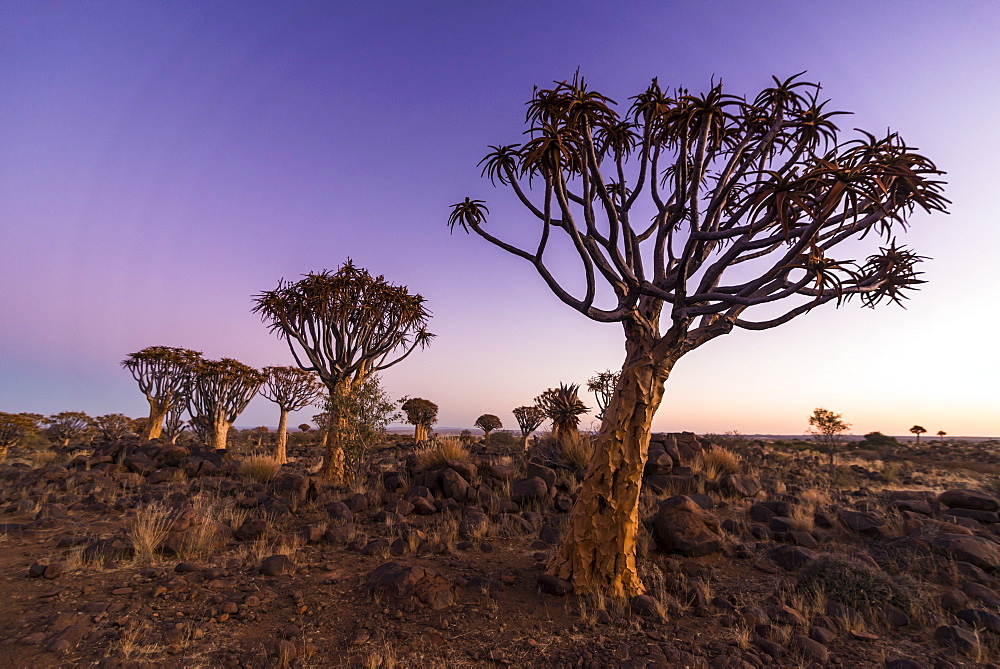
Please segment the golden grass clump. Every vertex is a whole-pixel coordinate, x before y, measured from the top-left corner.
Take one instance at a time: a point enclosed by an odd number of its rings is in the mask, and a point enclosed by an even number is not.
[[[421,471],[445,465],[449,460],[468,461],[471,456],[459,437],[441,437],[433,440],[416,452],[417,466]]]
[[[282,464],[277,457],[270,455],[252,455],[245,458],[240,465],[240,475],[256,483],[265,483],[273,479],[279,471]]]
[[[738,474],[741,470],[741,460],[739,456],[731,451],[718,446],[712,446],[712,448],[702,453],[699,457],[699,468],[708,478],[719,479],[731,474]]]
[[[143,562],[148,562],[152,560],[166,539],[172,523],[172,509],[160,503],[152,503],[138,509],[128,528],[128,535],[135,551],[136,559]]]
[[[587,469],[593,456],[594,450],[594,445],[593,441],[590,437],[578,433],[569,437],[565,437],[560,440],[560,450],[563,457],[577,469]]]

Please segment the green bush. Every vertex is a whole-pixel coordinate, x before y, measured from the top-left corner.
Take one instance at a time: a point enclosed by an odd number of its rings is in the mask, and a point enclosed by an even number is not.
[[[490,440],[490,446],[499,450],[520,450],[521,446],[521,441],[519,437],[508,431],[502,430],[498,430],[491,433]]]
[[[858,444],[859,448],[869,447],[876,448],[882,448],[898,446],[900,445],[898,441],[895,437],[888,436],[876,431],[868,434],[864,435],[864,440]]]
[[[860,612],[866,612],[889,603],[913,615],[917,588],[904,586],[896,582],[886,573],[860,560],[844,556],[824,555],[807,566],[798,579],[798,586],[801,590],[824,593],[829,600],[852,607]]]

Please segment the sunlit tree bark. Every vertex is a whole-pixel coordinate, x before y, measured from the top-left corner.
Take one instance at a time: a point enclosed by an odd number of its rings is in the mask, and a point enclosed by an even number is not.
[[[262,395],[279,406],[280,412],[275,456],[280,463],[287,462],[287,424],[289,412],[302,409],[314,402],[323,390],[314,373],[302,370],[296,367],[266,367],[262,370],[268,377],[260,391]]]
[[[217,361],[200,361],[192,368],[187,396],[188,410],[192,417],[192,424],[204,430],[208,445],[216,449],[226,449],[229,430],[236,419],[245,409],[265,381],[264,374],[233,359],[225,358]]]
[[[122,366],[130,371],[149,402],[150,412],[144,428],[139,435],[141,440],[157,439],[161,434],[163,421],[167,411],[180,402],[184,403],[184,392],[188,382],[191,366],[200,360],[200,352],[180,348],[153,346],[131,354],[122,362]]]

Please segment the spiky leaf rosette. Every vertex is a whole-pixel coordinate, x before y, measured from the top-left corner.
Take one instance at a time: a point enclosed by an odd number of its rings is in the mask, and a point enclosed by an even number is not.
[[[536,404],[553,423],[554,427],[559,430],[575,430],[580,422],[580,415],[586,413],[589,409],[578,396],[579,385],[575,384],[560,384],[559,388],[550,388],[535,399]]]

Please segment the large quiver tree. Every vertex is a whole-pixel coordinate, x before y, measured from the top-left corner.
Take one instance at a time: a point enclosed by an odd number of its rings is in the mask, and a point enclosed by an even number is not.
[[[682,90],[666,93],[655,80],[620,114],[614,101],[576,79],[536,91],[528,106],[529,139],[522,144],[495,146],[482,162],[484,176],[509,189],[538,225],[537,244],[523,248],[486,229],[486,203],[468,198],[453,206],[448,225],[460,227],[529,262],[560,300],[595,321],[622,323],[626,352],[620,379],[608,405],[591,462],[564,537],[549,563],[549,573],[571,581],[579,594],[599,590],[619,596],[644,592],[634,564],[638,501],[652,418],[662,399],[664,383],[677,360],[687,352],[736,328],[760,330],[778,326],[823,304],[858,297],[867,305],[903,299],[905,290],[920,284],[915,266],[922,258],[897,244],[892,236],[917,205],[928,212],[946,208],[938,169],[893,132],[881,138],[862,132],[853,139],[843,140],[815,85],[793,77],[767,88],[752,100],[725,94],[720,83],[701,96]],[[547,252],[561,244],[577,257],[585,279],[582,291],[573,293],[549,269]],[[886,241],[860,264],[831,256],[840,243],[865,237]]]
[[[179,403],[184,403],[184,395],[192,365],[200,359],[200,352],[180,348],[152,346],[131,354],[122,362],[122,366],[130,371],[150,404],[150,414],[139,436],[142,441],[157,438],[161,435],[163,421],[167,411]]]
[[[414,433],[414,440],[417,445],[427,440],[432,425],[436,422],[439,409],[438,404],[422,398],[404,398],[400,407],[406,415],[406,421],[415,426]]]
[[[295,367],[278,367],[272,366],[262,369],[267,378],[261,389],[262,395],[279,406],[280,412],[275,455],[279,463],[285,463],[287,459],[287,424],[289,412],[300,410],[314,402],[323,390],[315,374]]]
[[[320,474],[331,481],[342,483],[344,456],[341,436],[347,432],[342,423],[347,418],[336,409],[344,403],[337,398],[361,385],[369,375],[392,366],[407,358],[416,348],[428,345],[434,335],[425,330],[429,315],[421,295],[409,293],[407,287],[390,284],[382,276],[374,277],[348,260],[338,271],[307,274],[297,282],[281,281],[276,289],[256,295],[254,309],[278,336],[286,340],[300,369],[316,372],[330,394],[330,414],[326,429],[326,455]]]
[[[263,373],[233,359],[224,358],[217,361],[201,361],[192,367],[187,395],[188,410],[192,417],[192,425],[201,428],[208,444],[214,449],[226,449],[227,435],[234,422],[257,393],[266,378]]]

